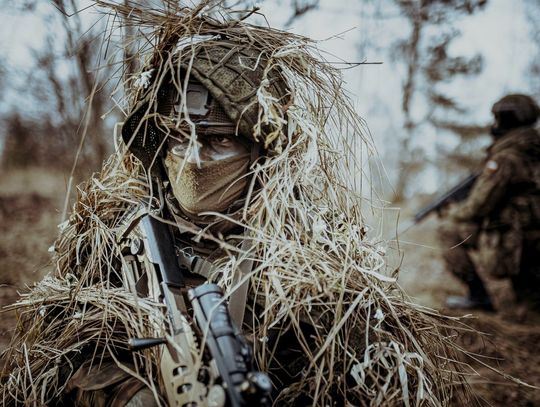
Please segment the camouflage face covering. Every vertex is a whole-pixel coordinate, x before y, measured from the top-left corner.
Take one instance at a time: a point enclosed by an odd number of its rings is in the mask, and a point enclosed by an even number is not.
[[[168,152],[165,162],[174,195],[186,215],[195,220],[199,213],[208,211],[217,212],[222,212],[232,206],[234,202],[240,198],[245,190],[248,182],[247,172],[250,161],[250,153],[222,160],[205,162],[199,164],[185,160]]]

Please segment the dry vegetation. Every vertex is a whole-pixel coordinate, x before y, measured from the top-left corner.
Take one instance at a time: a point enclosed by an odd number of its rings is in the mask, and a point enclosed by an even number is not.
[[[48,249],[57,234],[56,225],[60,219],[65,183],[61,174],[35,169],[4,173],[0,178],[0,221],[2,236],[0,243],[0,300],[3,307],[17,299],[17,291],[24,290],[26,285],[38,280],[47,272],[49,259]],[[532,385],[540,386],[540,356],[537,351],[540,340],[539,316],[515,307],[507,283],[491,281],[489,287],[495,295],[496,304],[499,310],[498,314],[478,314],[467,320],[468,324],[486,333],[485,340],[480,340],[477,335],[464,335],[460,341],[466,349],[493,358],[490,362],[507,373],[522,378]],[[400,280],[405,289],[423,305],[441,307],[446,294],[459,294],[462,289],[458,282],[444,272],[435,235],[436,218],[432,218],[404,235],[402,244],[405,254]],[[540,406],[540,391],[520,387],[477,363],[474,367],[483,375],[470,378],[475,391],[493,406]],[[4,349],[15,325],[15,314],[3,312],[1,316],[0,335],[0,349]],[[415,245],[404,243],[415,241]]]
[[[126,16],[127,26],[142,27],[158,41],[149,48],[139,48],[140,58],[152,62],[166,60],[154,74],[156,79],[145,92],[148,108],[144,115],[155,117],[159,85],[177,62],[169,47],[185,37],[221,34],[240,43],[246,36],[264,52],[255,59],[269,58],[264,78],[269,78],[273,69],[292,90],[289,102],[276,98],[264,80],[256,90],[259,106],[254,137],[263,141],[268,152],[265,162],[254,165],[252,180],[260,180],[260,190],[251,189],[239,221],[248,231],[254,247],[247,252],[231,245],[221,272],[225,281],[231,281],[237,263],[254,256],[258,265],[252,275],[258,299],[262,299],[264,311],[248,333],[261,340],[278,324],[294,332],[310,364],[296,382],[279,393],[278,402],[285,405],[305,395],[313,398],[313,405],[325,405],[351,395],[364,404],[392,406],[409,405],[447,405],[452,396],[470,400],[468,386],[459,387],[465,374],[455,360],[459,353],[447,326],[449,319],[405,301],[385,272],[384,248],[365,236],[358,198],[346,186],[348,174],[360,172],[360,163],[352,159],[359,143],[369,150],[372,142],[363,132],[362,123],[342,93],[339,73],[329,65],[319,62],[315,47],[308,39],[273,30],[216,21],[199,15],[203,8],[185,14],[171,15],[116,6],[115,11]],[[146,320],[130,318],[133,298],[102,283],[103,273],[119,273],[113,263],[119,256],[114,233],[119,226],[119,215],[133,200],[133,189],[144,188],[136,178],[142,173],[126,168],[122,156],[82,189],[75,210],[56,245],[55,274],[35,288],[21,304],[25,322],[9,353],[14,372],[4,386],[4,396],[35,397],[46,405],[66,384],[51,373],[60,356],[79,351],[84,343],[108,347],[107,338],[123,343],[137,329],[163,329],[148,315],[157,307],[149,307]],[[49,213],[61,207],[61,188],[43,188],[44,181],[36,183],[37,193],[26,187],[5,197],[6,230],[2,250],[15,257],[4,268],[7,295],[28,281],[31,272],[24,271],[18,257],[31,258],[19,241],[37,258],[24,265],[33,270],[38,262],[46,263],[46,250],[52,239],[45,235],[39,242],[17,237],[31,234],[29,228],[54,219]],[[262,369],[271,363],[271,350],[263,339],[253,349]],[[139,372],[151,383],[158,382],[149,365],[157,365],[158,353],[147,356]],[[51,297],[56,316],[54,323],[46,324],[45,304]],[[405,278],[420,279],[427,268],[418,268],[419,258]],[[299,326],[308,317],[315,333],[308,337]],[[93,326],[74,316],[82,305]],[[105,296],[86,310],[87,295]],[[17,209],[30,214],[28,219],[16,220],[12,213]],[[347,380],[352,369],[357,369],[354,386]],[[133,104],[144,96],[135,92],[130,99]],[[478,351],[476,341],[462,342]],[[262,124],[272,125],[272,132],[262,131]],[[441,263],[429,254],[427,262]],[[74,300],[71,289],[79,290]],[[74,317],[65,323],[64,315]],[[211,239],[203,230],[200,236]],[[192,143],[196,136],[192,126]],[[441,281],[449,278],[441,273]]]
[[[242,239],[251,243],[249,250],[238,247],[204,229],[195,237],[215,240],[224,250],[219,269],[226,292],[233,289],[231,282],[238,263],[251,258],[256,265],[251,274],[253,296],[264,311],[253,316],[253,322],[243,327],[247,336],[254,338],[254,355],[262,371],[287,363],[274,354],[273,344],[266,340],[275,328],[290,331],[303,349],[303,371],[280,389],[275,399],[279,406],[306,399],[319,406],[347,401],[376,405],[447,405],[452,396],[471,401],[469,387],[463,384],[463,367],[455,362],[459,351],[449,334],[453,329],[450,319],[408,303],[385,273],[384,247],[366,236],[358,196],[348,187],[350,174],[359,174],[362,167],[356,151],[372,152],[372,142],[342,89],[340,71],[322,60],[319,50],[311,40],[285,32],[211,18],[205,14],[205,2],[195,9],[178,10],[169,1],[171,12],[114,6],[114,11],[125,17],[124,24],[145,29],[145,37],[156,41],[142,41],[136,57],[150,62],[138,79],[155,69],[150,82],[132,91],[130,107],[143,100],[145,107],[135,113],[144,121],[126,122],[124,129],[131,129],[134,140],[126,141],[134,151],[138,139],[147,139],[158,133],[144,132],[153,123],[170,137],[178,137],[177,131],[196,142],[196,130],[182,117],[161,116],[158,109],[160,86],[170,78],[182,95],[179,73],[202,75],[203,55],[210,55],[225,35],[231,42],[228,54],[240,52],[247,45],[257,54],[240,58],[242,67],[258,74],[262,81],[250,85],[249,103],[228,114],[233,118],[243,114],[239,132],[265,144],[265,159],[252,164],[252,182],[244,207],[228,216],[248,230]],[[124,271],[118,269],[119,253],[115,237],[119,226],[119,214],[131,203],[142,173],[125,164],[121,149],[116,160],[110,161],[101,174],[81,189],[79,200],[56,245],[55,275],[38,286],[21,304],[25,322],[9,352],[12,371],[2,390],[5,397],[36,398],[44,404],[62,391],[65,381],[51,378],[60,359],[95,343],[97,354],[108,345],[107,338],[118,341],[132,337],[134,325],[158,333],[162,326],[150,317],[134,319],[110,306],[118,292],[102,281],[104,275],[115,275]],[[79,321],[80,309],[103,315],[102,331]],[[54,318],[54,324],[45,323],[51,296],[55,301],[52,311],[70,321]],[[87,310],[82,293],[106,296]],[[208,37],[204,40],[172,52],[179,40]],[[146,157],[140,157],[146,169],[155,161],[155,152],[145,145]],[[136,371],[153,384],[159,382],[159,373]],[[158,365],[157,353],[136,366]],[[283,83],[281,93],[273,93],[273,83]],[[81,294],[74,298],[69,294],[73,288]],[[158,146],[163,139],[147,142]],[[308,323],[312,333],[301,328]]]

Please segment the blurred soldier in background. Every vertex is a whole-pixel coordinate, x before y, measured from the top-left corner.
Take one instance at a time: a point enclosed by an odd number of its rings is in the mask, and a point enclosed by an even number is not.
[[[466,200],[451,209],[448,218],[442,225],[439,232],[441,241],[446,249],[444,256],[447,269],[468,286],[468,295],[463,297],[452,296],[447,299],[448,308],[493,310],[493,304],[476,267],[496,278],[510,278],[517,302],[525,302],[538,309],[539,305],[540,259],[538,255],[540,246],[540,134],[534,126],[539,116],[539,107],[530,96],[518,94],[513,94],[504,97],[493,105],[494,124],[490,130],[495,142],[488,148],[488,155],[481,173]],[[477,250],[476,264],[471,260],[471,250]]]

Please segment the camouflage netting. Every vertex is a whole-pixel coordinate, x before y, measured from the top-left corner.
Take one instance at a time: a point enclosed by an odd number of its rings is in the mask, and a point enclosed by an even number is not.
[[[282,406],[307,397],[316,406],[336,405],[439,406],[474,403],[464,379],[467,369],[458,362],[461,351],[453,341],[454,332],[452,320],[408,302],[386,269],[383,243],[371,238],[360,211],[371,209],[371,188],[352,189],[351,174],[358,179],[363,172],[356,157],[373,150],[360,121],[341,88],[340,72],[322,60],[315,43],[304,37],[227,19],[206,1],[196,8],[179,8],[170,0],[159,10],[97,1],[105,10],[122,17],[123,24],[133,25],[145,39],[136,55],[147,65],[125,85],[132,90],[142,83],[142,88],[127,97],[131,107],[140,102],[142,92],[149,101],[158,94],[160,79],[175,69],[172,43],[198,38],[223,36],[259,50],[267,62],[266,72],[278,72],[290,92],[286,100],[274,97],[267,87],[271,81],[261,81],[256,92],[256,121],[252,127],[255,137],[263,137],[270,156],[252,165],[253,185],[243,211],[233,220],[247,228],[253,247],[246,253],[203,231],[201,236],[222,244],[227,254],[221,261],[220,283],[231,292],[234,270],[243,258],[252,258],[251,291],[262,310],[254,313],[252,325],[245,327],[247,336],[252,339],[259,368],[265,370],[273,365],[274,350],[269,344],[270,331],[277,329],[293,331],[308,361],[296,381],[282,391],[275,403]],[[163,325],[161,306],[148,299],[134,299],[129,288],[122,284],[121,258],[116,240],[124,211],[141,200],[148,201],[147,171],[123,148],[87,183],[80,187],[79,198],[55,245],[54,272],[37,285],[14,306],[20,314],[19,327],[7,354],[1,391],[5,403],[48,403],[62,390],[73,371],[72,360],[91,354],[99,364],[101,354],[110,353],[120,360],[128,337],[153,336]],[[131,356],[137,374],[158,393],[159,380],[157,349]],[[153,81],[142,82],[157,60],[164,69],[152,71]],[[308,323],[312,326],[308,333],[301,327]]]

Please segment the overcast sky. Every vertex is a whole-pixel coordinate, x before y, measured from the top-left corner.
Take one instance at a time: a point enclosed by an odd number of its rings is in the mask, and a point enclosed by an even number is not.
[[[345,72],[347,86],[356,96],[359,109],[373,129],[375,116],[399,110],[399,93],[402,80],[390,58],[389,51],[391,44],[398,38],[407,37],[409,28],[406,22],[398,16],[375,21],[371,17],[378,2],[363,4],[357,0],[321,0],[321,7],[295,23],[290,30],[319,39],[329,38],[343,32],[341,38],[324,42],[320,45],[347,61],[382,61],[383,65],[365,65]],[[532,56],[537,50],[529,35],[530,28],[526,13],[523,0],[489,0],[486,7],[472,16],[463,16],[454,26],[463,32],[451,45],[450,52],[457,55],[472,56],[480,52],[484,57],[484,69],[480,76],[449,83],[447,89],[468,107],[471,119],[490,121],[490,107],[497,98],[508,92],[528,92],[527,69]],[[286,19],[279,11],[279,1],[271,0],[260,3],[271,24],[282,26]],[[362,54],[362,45],[367,41],[372,45]],[[379,107],[382,98],[388,107]]]
[[[322,47],[338,57],[348,61],[381,61],[384,65],[366,65],[345,72],[348,88],[357,95],[360,109],[368,117],[371,110],[376,109],[372,99],[383,96],[388,104],[388,94],[401,84],[399,76],[394,73],[388,50],[390,44],[397,38],[407,36],[408,25],[399,17],[373,21],[373,10],[383,3],[375,1],[365,2],[358,0],[321,0],[319,9],[296,21],[288,30],[322,40],[341,34],[340,38],[336,38],[320,42]],[[505,93],[512,91],[528,91],[526,68],[536,49],[529,36],[530,29],[523,0],[489,0],[486,8],[472,16],[462,17],[455,26],[463,32],[462,37],[455,40],[450,49],[458,54],[471,55],[481,51],[485,59],[484,72],[478,77],[465,83],[451,84],[457,95],[462,96],[473,113],[485,120],[489,120],[489,108],[493,100]],[[51,23],[43,20],[39,12],[46,8],[43,4],[34,15],[22,15],[7,8],[0,13],[0,33],[1,37],[0,48],[4,61],[14,67],[26,67],[30,58],[30,48],[40,48],[43,44],[45,33],[55,27]],[[289,9],[284,12],[284,0],[265,0],[259,4],[271,25],[282,28],[290,15]],[[361,47],[368,40],[371,45],[363,55]]]

